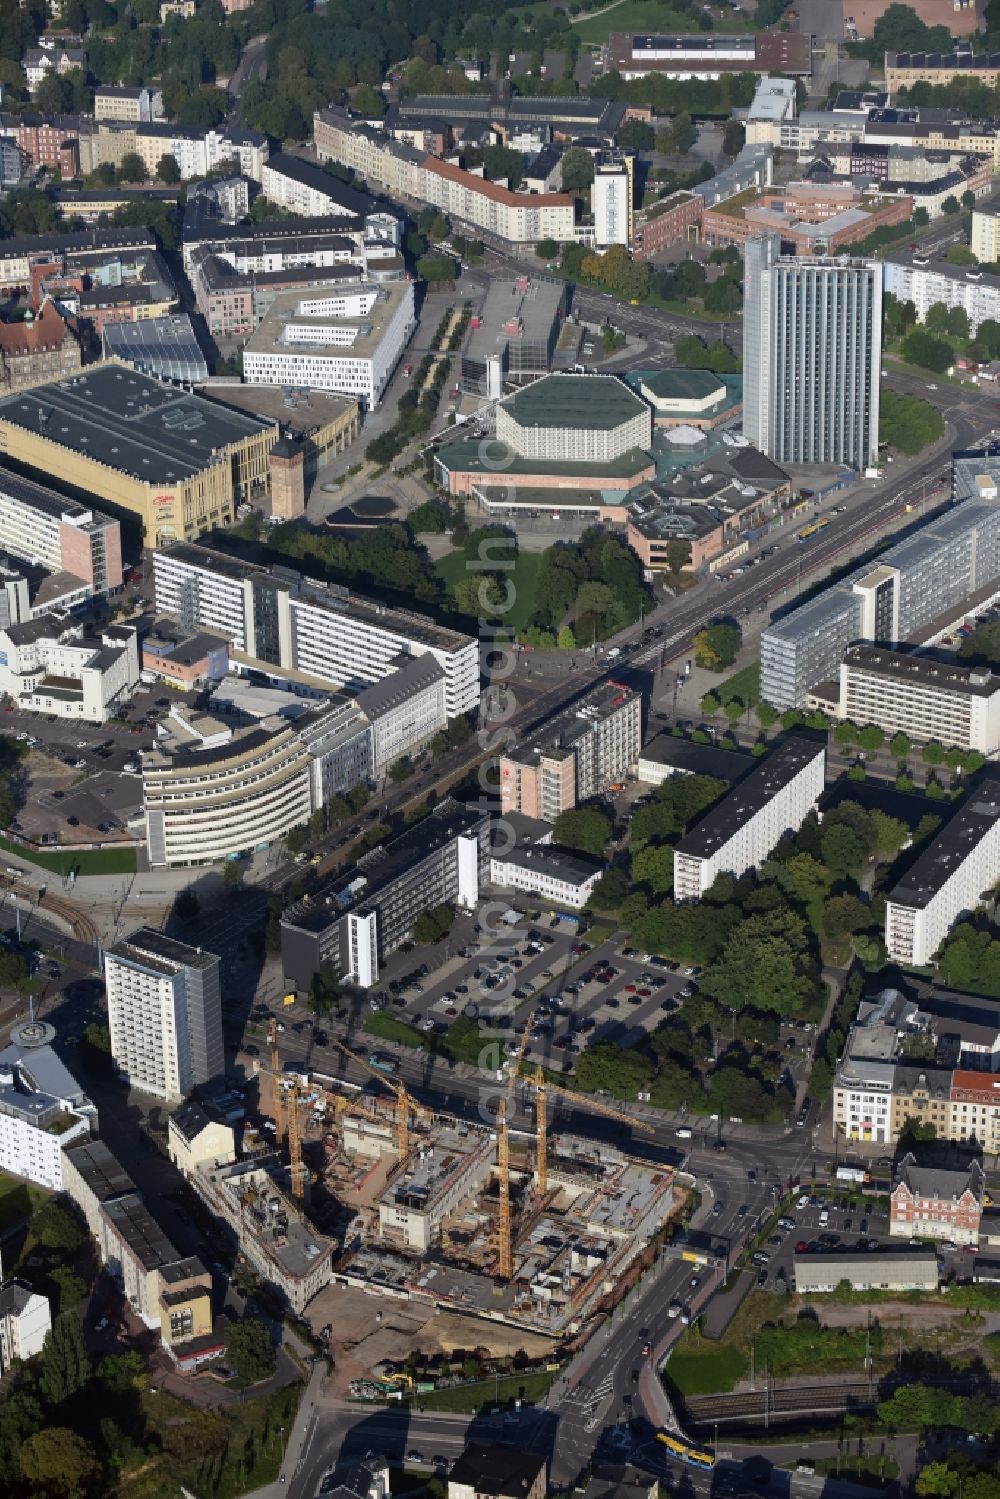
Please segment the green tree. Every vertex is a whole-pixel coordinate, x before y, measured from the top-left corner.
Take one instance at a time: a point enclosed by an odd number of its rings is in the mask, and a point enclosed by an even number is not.
[[[874,753],[881,749],[884,743],[884,732],[875,725],[867,725],[860,730],[857,737],[857,741],[861,749],[868,753]]]
[[[778,712],[773,706],[765,701],[761,701],[754,707],[754,712],[760,726],[765,730],[771,727],[777,722]]]
[[[912,752],[912,742],[909,736],[904,732],[900,731],[893,735],[889,745],[890,753],[897,758],[904,758]]]
[[[691,563],[691,547],[688,541],[679,538],[675,538],[668,541],[665,554],[668,570],[674,578]]]
[[[276,1369],[276,1355],[267,1326],[255,1317],[245,1315],[240,1321],[227,1323],[224,1334],[225,1349],[227,1362],[240,1378],[252,1383],[267,1379]]]
[[[37,1385],[48,1407],[57,1407],[89,1382],[92,1370],[86,1350],[80,1320],[74,1311],[64,1311],[56,1317],[45,1339]]]
[[[553,825],[553,841],[561,846],[585,852],[597,857],[602,855],[611,837],[612,827],[609,817],[597,808],[584,806],[559,813]]]
[[[119,178],[123,183],[132,184],[140,184],[146,181],[147,175],[146,168],[142,158],[135,152],[129,152],[123,156],[119,169]]]
[[[174,185],[180,182],[181,178],[180,168],[176,158],[172,153],[166,153],[160,158],[157,168],[157,176],[160,181],[170,185]]]
[[[727,621],[718,621],[696,633],[694,640],[694,647],[696,664],[711,671],[720,671],[733,664],[739,651],[742,638],[739,627]]]
[[[699,705],[701,713],[706,717],[713,717],[718,712],[722,705],[720,695],[712,690],[710,690],[701,697]]]
[[[561,166],[561,183],[563,192],[584,192],[589,190],[594,180],[594,159],[590,151],[582,147],[570,147],[563,156]]]
[[[338,1005],[341,995],[339,979],[336,970],[331,962],[323,961],[311,981],[307,1003],[311,1012],[323,1018],[330,1014]]]
[[[442,253],[428,253],[420,257],[416,265],[416,272],[420,278],[433,285],[439,285],[449,282],[453,282],[456,274],[455,264],[451,257]]]
[[[632,880],[639,885],[646,885],[653,893],[661,895],[667,894],[673,889],[673,876],[674,854],[673,847],[667,844],[659,845],[649,844],[636,852],[632,859]]]
[[[826,936],[835,940],[849,935],[870,925],[871,921],[871,912],[863,902],[853,895],[846,894],[827,899],[823,911],[823,925]]]
[[[563,625],[558,632],[557,643],[559,649],[566,650],[571,650],[575,648],[576,642],[572,629],[567,625]]]
[[[227,859],[223,868],[223,885],[227,890],[232,891],[241,887],[243,883],[243,868],[239,859]]]
[[[83,1246],[85,1234],[75,1215],[55,1199],[49,1199],[33,1215],[31,1221],[32,1238],[43,1247],[57,1252],[62,1255],[73,1255]]]
[[[55,1290],[55,1309],[59,1312],[75,1312],[86,1294],[87,1288],[83,1279],[67,1266],[59,1265],[51,1270],[47,1278],[46,1289]]]
[[[729,699],[724,705],[723,710],[725,716],[734,726],[742,718],[746,710],[742,701],[738,698],[734,697]]]
[[[535,255],[549,263],[557,258],[559,253],[559,246],[557,242],[551,239],[544,239],[535,244]]]
[[[945,749],[938,740],[931,740],[924,747],[922,751],[922,761],[929,766],[940,766],[945,761]]]
[[[36,1495],[62,1496],[66,1499],[75,1499],[91,1491],[102,1473],[101,1465],[92,1445],[71,1429],[63,1426],[51,1426],[29,1437],[20,1449],[19,1457],[21,1472]]]
[[[589,1046],[579,1059],[576,1069],[576,1082],[581,1091],[588,1092],[604,1091],[621,1100],[634,1099],[640,1091],[647,1090],[655,1072],[654,1063],[646,1054],[633,1048],[626,1049],[612,1042],[599,1042]]]
[[[606,871],[597,883],[591,895],[589,903],[595,910],[614,911],[618,909],[629,893],[629,882],[625,871],[619,868],[613,868]]]
[[[958,214],[961,210],[961,206],[959,201],[954,194],[950,194],[942,203],[942,209],[945,214],[951,216]]]

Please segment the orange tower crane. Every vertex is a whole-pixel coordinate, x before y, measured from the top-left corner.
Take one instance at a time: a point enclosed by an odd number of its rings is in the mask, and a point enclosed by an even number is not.
[[[411,1113],[418,1118],[432,1118],[431,1112],[415,1100],[402,1083],[395,1081],[371,1065],[368,1061],[341,1042],[334,1040],[332,1044],[348,1058],[356,1062],[395,1095],[396,1101],[394,1120],[396,1146],[399,1159],[404,1160],[409,1156],[409,1117]]]
[[[508,1282],[513,1277],[513,1237],[510,1198],[509,1135],[507,1113],[508,1105],[515,1085],[528,1038],[526,1028],[522,1036],[516,1053],[511,1060],[508,1084],[505,1092],[499,1100],[497,1111],[497,1129],[499,1193],[499,1277]]]
[[[623,1111],[604,1104],[584,1094],[579,1094],[546,1080],[542,1068],[538,1066],[532,1080],[535,1089],[536,1145],[536,1173],[539,1196],[547,1192],[547,1171],[548,1159],[547,1136],[547,1094],[554,1093],[571,1100],[576,1107],[627,1123],[632,1129],[651,1134],[655,1133],[652,1126],[627,1114]]]

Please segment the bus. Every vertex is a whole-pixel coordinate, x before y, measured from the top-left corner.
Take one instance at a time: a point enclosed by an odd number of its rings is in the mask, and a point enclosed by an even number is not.
[[[797,539],[799,543],[803,543],[809,540],[830,525],[831,521],[830,517],[823,517],[823,518],[809,524],[797,533]]]
[[[710,1471],[715,1466],[715,1460],[712,1455],[666,1432],[658,1432],[657,1441],[661,1443],[675,1460],[700,1469]]]

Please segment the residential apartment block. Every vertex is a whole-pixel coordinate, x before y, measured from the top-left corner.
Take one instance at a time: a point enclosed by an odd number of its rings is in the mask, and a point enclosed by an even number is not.
[[[267,161],[262,173],[262,191],[267,200],[293,213],[314,217],[327,215],[344,217],[363,216],[372,210],[374,203],[370,197],[313,164],[283,151]]]
[[[876,724],[889,736],[901,731],[922,744],[935,739],[947,747],[974,750],[992,758],[1000,748],[1000,680],[987,668],[966,666],[883,647],[858,645],[847,648],[841,665],[838,716],[861,725]]]
[[[959,1245],[978,1245],[986,1176],[975,1159],[967,1168],[954,1169],[919,1165],[911,1152],[898,1165],[890,1199],[889,1236],[947,1240]]]
[[[120,524],[110,516],[59,494],[0,465],[0,549],[17,558],[37,563],[51,573],[66,573],[83,581],[94,595],[101,595],[121,588],[123,577]]]
[[[956,921],[980,907],[1000,878],[1000,778],[989,773],[972,788],[969,795],[886,898],[885,939],[889,958],[913,968],[929,964]]]
[[[445,902],[472,911],[490,878],[489,817],[448,798],[436,805],[431,815],[384,846],[367,853],[352,870],[333,878],[310,898],[296,902],[284,912],[281,922],[282,971],[296,988],[305,992],[324,961],[331,963],[342,978],[365,988],[377,983],[386,957],[411,935],[414,921],[421,913]]]
[[[48,1299],[23,1282],[13,1280],[0,1285],[0,1376],[5,1375],[16,1361],[25,1361],[42,1352],[46,1337],[51,1328],[51,1315]]]
[[[919,321],[924,320],[930,307],[939,303],[949,308],[961,308],[968,316],[971,334],[975,335],[983,321],[1000,319],[1000,276],[975,268],[957,267],[938,260],[886,260],[883,265],[883,290],[900,300],[913,302]]]
[[[63,1164],[67,1147],[96,1133],[98,1120],[95,1107],[49,1044],[27,1045],[15,1039],[0,1052],[0,1169],[56,1192],[64,1190]]]
[[[909,639],[939,619],[942,627],[961,621],[964,603],[996,578],[1000,589],[1000,507],[992,503],[966,501],[921,525],[880,555],[877,565],[860,568],[770,625],[761,637],[761,697],[781,710],[802,704],[812,686],[838,680],[845,648],[859,641],[890,646]]]
[[[796,831],[818,802],[825,785],[825,748],[814,740],[792,735],[760,761],[721,802],[714,805],[674,848],[674,896],[676,900],[699,900],[723,872],[739,877],[760,864],[788,831]]]
[[[582,909],[587,903],[606,867],[600,862],[551,844],[540,844],[528,847],[515,847],[504,853],[494,852],[491,858],[490,873],[491,882],[500,888],[517,890],[537,896],[541,901],[574,910]]]
[[[957,79],[977,81],[992,90],[1000,80],[1000,53],[974,53],[971,41],[967,40],[950,53],[914,52],[885,52],[884,57],[885,89],[891,96],[920,82],[943,86]]]
[[[994,264],[1000,259],[1000,214],[984,210],[974,210],[972,214],[970,249],[978,262]]]
[[[99,120],[113,120],[140,123],[150,123],[163,118],[163,103],[161,90],[153,87],[99,86],[94,89],[94,119]]]
[[[624,780],[637,762],[642,741],[642,700],[639,694],[612,681],[595,688],[528,737],[526,742],[500,756],[501,814],[516,812],[551,823],[559,814],[609,790],[611,786]]]
[[[356,690],[380,681],[392,671],[398,656],[433,655],[445,673],[446,706],[449,718],[474,710],[479,703],[479,645],[475,640],[437,625],[424,616],[371,602],[337,586],[316,584],[285,568],[270,570],[241,562],[206,547],[178,544],[155,552],[154,577],[157,610],[179,617],[187,626],[221,631],[239,652],[264,663],[308,673],[316,679]]]
[[[914,1000],[893,989],[862,1001],[835,1073],[833,1092],[833,1125],[846,1139],[893,1147],[909,1123],[932,1127],[937,1140],[977,1145],[990,1154],[1000,1151],[1000,1024],[995,1003],[978,997],[930,991]]]
[[[576,226],[573,196],[560,193],[534,194],[514,191],[440,157],[423,153],[408,146],[359,124],[339,110],[325,110],[314,115],[314,137],[319,161],[332,160],[348,167],[390,193],[437,207],[451,219],[514,243],[532,243],[547,237],[559,242],[573,239]]]
[[[180,943],[151,928],[141,928],[106,951],[105,970],[112,1058],[129,1086],[171,1102],[184,1098],[197,1086],[220,1076],[224,1070],[219,963],[217,955]]]

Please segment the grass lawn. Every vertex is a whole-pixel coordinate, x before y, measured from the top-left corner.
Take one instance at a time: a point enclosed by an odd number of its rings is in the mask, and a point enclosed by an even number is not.
[[[697,30],[692,13],[677,13],[663,0],[623,0],[602,14],[582,18],[573,26],[585,43],[604,44],[611,32],[642,33],[689,33]],[[727,33],[743,32],[748,28],[735,11],[732,18],[727,15],[724,28]]]
[[[741,1349],[734,1347],[721,1347],[703,1338],[697,1346],[691,1339],[684,1339],[673,1352],[664,1370],[669,1381],[682,1395],[692,1396],[729,1392],[748,1371],[749,1363]]]
[[[33,1210],[47,1200],[51,1194],[39,1187],[0,1172],[0,1233],[5,1232],[19,1222],[30,1217]]]
[[[546,1394],[557,1376],[558,1370],[544,1371],[484,1380],[475,1384],[453,1389],[445,1389],[416,1396],[414,1403],[421,1408],[467,1414],[479,1414],[491,1410],[495,1405],[510,1406],[517,1397],[527,1403],[537,1402]]]
[[[726,679],[713,689],[720,699],[723,705],[736,697],[746,705],[753,707],[760,701],[760,662],[754,662]]]
[[[89,850],[71,850],[41,851],[27,845],[20,845],[0,836],[0,846],[3,850],[56,874],[65,875],[75,870],[77,875],[134,873],[136,869],[136,851],[133,847],[115,848],[108,847]]]
[[[502,623],[511,625],[514,629],[522,629],[536,611],[536,592],[537,580],[542,554],[537,552],[520,552],[515,569],[502,575],[512,587],[515,595],[513,605],[503,616]],[[475,574],[467,567],[464,555],[461,551],[455,551],[439,559],[434,567],[450,592],[456,583]]]
[[[365,1023],[365,1032],[384,1040],[393,1041],[403,1045],[420,1049],[424,1049],[424,1037],[416,1028],[398,1017],[385,1011],[377,1011],[370,1014]]]

